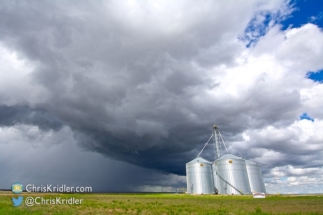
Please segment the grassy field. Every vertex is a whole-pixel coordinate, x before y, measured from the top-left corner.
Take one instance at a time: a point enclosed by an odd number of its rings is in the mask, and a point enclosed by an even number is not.
[[[45,199],[55,199],[60,196],[62,199],[74,197],[76,199],[84,199],[81,205],[37,205],[28,207],[24,204],[14,208],[10,197],[16,197],[19,195],[15,195],[10,192],[0,192],[0,214],[80,214],[149,214],[153,215],[162,214],[230,214],[300,214],[323,214],[323,195],[294,196],[290,195],[270,195],[263,199],[253,199],[252,196],[233,196],[211,195],[201,195],[197,196],[181,194],[62,194],[54,193],[50,194],[38,193],[23,193],[24,201],[28,196],[37,197],[42,197]]]

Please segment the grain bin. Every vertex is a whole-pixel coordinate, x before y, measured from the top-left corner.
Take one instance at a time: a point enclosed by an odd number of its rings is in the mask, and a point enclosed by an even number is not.
[[[260,165],[248,160],[246,160],[246,165],[249,181],[251,192],[255,193],[256,192],[266,193],[265,187],[264,185],[263,178]]]
[[[186,164],[187,186],[187,192],[191,194],[211,194],[215,193],[214,183],[213,179],[212,168],[212,163],[201,157],[198,157],[193,160],[189,162]]]
[[[215,166],[214,177],[216,177],[216,182],[218,186],[217,188],[220,194],[250,194],[251,192],[245,160],[243,158],[235,156],[231,154],[225,154],[215,161],[215,164],[212,164]]]

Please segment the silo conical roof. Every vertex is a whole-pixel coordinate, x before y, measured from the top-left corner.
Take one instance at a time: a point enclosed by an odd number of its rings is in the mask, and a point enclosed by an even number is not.
[[[230,154],[226,154],[222,156],[217,160],[222,159],[243,159],[243,158],[235,156],[236,155]]]
[[[261,166],[259,164],[249,160],[245,160],[247,165],[256,165]]]
[[[208,163],[210,164],[213,163],[201,157],[198,157],[189,162],[187,163]]]

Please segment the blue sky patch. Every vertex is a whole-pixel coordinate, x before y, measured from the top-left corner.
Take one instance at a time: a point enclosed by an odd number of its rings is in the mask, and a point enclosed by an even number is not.
[[[313,80],[313,81],[323,83],[323,70],[319,70],[321,71],[313,72],[308,72],[307,74],[307,78]]]
[[[314,119],[310,117],[307,113],[303,113],[300,117],[301,120],[309,120],[313,122],[314,122]]]
[[[289,2],[289,6],[292,11],[288,16],[280,11],[276,13],[270,13],[270,11],[263,11],[255,15],[255,16],[248,24],[243,34],[239,39],[245,42],[247,48],[255,46],[260,38],[266,34],[270,27],[271,20],[275,26],[275,24],[280,24],[283,31],[290,27],[297,28],[308,23],[314,24],[323,29],[323,0],[292,0]],[[262,17],[263,21],[259,24],[259,17]]]
[[[285,30],[290,26],[294,28],[296,28],[300,27],[305,24],[310,23],[317,25],[321,28],[323,28],[323,1],[321,0],[292,0],[290,3],[294,9],[293,13],[286,19],[281,22],[282,26],[283,26],[282,29]]]
[[[245,30],[244,35],[241,39],[247,42],[246,47],[250,48],[249,47],[256,44],[260,37],[264,36],[266,34],[269,24],[272,19],[272,18],[271,14],[262,14],[264,20],[260,25],[255,17],[249,23],[246,29]]]

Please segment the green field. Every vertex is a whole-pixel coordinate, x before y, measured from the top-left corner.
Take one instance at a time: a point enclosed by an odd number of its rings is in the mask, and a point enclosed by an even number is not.
[[[164,214],[242,214],[323,214],[323,195],[303,195],[299,196],[293,195],[269,195],[264,199],[255,199],[251,196],[234,196],[212,195],[201,195],[197,196],[181,194],[62,194],[54,193],[50,194],[38,193],[23,193],[24,200],[27,196],[38,197],[43,197],[43,199],[56,199],[57,196],[63,199],[73,197],[77,199],[83,199],[82,205],[46,205],[26,206],[25,203],[17,207],[13,207],[11,197],[18,197],[10,192],[0,192],[0,214],[80,214],[152,214],[150,215]]]

